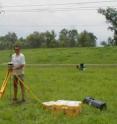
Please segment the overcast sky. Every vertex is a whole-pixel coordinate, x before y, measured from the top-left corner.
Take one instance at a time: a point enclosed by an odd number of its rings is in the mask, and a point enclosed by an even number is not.
[[[24,37],[30,33],[34,31],[40,31],[42,32],[48,30],[54,30],[58,33],[61,29],[65,28],[70,29],[77,29],[79,33],[80,32],[84,30],[86,30],[93,33],[97,36],[99,45],[99,41],[107,40],[108,36],[112,36],[112,32],[107,29],[109,24],[106,23],[105,17],[100,14],[97,12],[97,8],[102,7],[104,8],[108,6],[115,7],[117,6],[117,0],[66,0],[0,0],[0,9],[2,12],[0,15],[0,36],[5,34],[8,32],[16,32],[19,37],[22,36]]]

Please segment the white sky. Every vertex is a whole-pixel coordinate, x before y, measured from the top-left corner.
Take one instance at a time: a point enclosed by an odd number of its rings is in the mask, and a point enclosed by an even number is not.
[[[1,14],[0,15],[0,35],[8,34],[6,33],[9,32],[16,32],[18,36],[25,36],[34,31],[39,31],[54,30],[57,32],[64,28],[71,29],[75,28],[76,29],[80,32],[84,30],[86,30],[93,33],[97,36],[99,45],[100,41],[107,40],[108,36],[112,36],[112,32],[108,30],[107,29],[109,24],[106,23],[105,17],[98,13],[96,9],[96,8],[109,6],[116,7],[117,5],[117,0],[71,0],[21,0],[0,0],[0,10],[6,10],[6,12]],[[90,3],[84,4],[78,4],[82,2],[88,2]],[[65,4],[67,3],[78,3],[76,4]],[[91,2],[95,2],[95,1],[100,3],[91,3]],[[114,1],[112,2],[103,2],[105,1]],[[42,6],[37,6],[37,5],[41,5]],[[84,7],[85,8],[80,8],[80,7]],[[91,9],[92,10],[87,10],[87,9]],[[23,12],[25,11],[29,11],[27,12]],[[33,12],[29,12],[30,11],[34,11]],[[41,11],[38,10],[41,9]],[[60,5],[63,4],[65,5]],[[20,12],[17,11],[19,10]],[[64,11],[59,11],[62,10]]]

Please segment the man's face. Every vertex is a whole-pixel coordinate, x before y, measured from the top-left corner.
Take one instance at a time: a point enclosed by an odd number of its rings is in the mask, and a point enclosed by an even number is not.
[[[19,47],[15,47],[14,50],[16,54],[19,54],[20,52],[20,48]]]

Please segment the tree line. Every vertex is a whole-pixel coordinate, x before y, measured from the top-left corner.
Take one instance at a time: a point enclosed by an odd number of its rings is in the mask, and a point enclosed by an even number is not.
[[[36,31],[30,34],[25,38],[21,37],[22,38],[18,38],[16,33],[14,32],[7,32],[9,33],[5,35],[0,37],[0,49],[11,49],[14,44],[19,44],[24,48],[48,48],[65,47],[95,47],[96,45],[96,36],[92,33],[85,31],[84,31],[80,33],[75,29],[70,30],[66,29],[62,29],[59,34],[57,39],[57,36],[54,30],[50,31],[42,32],[38,32]]]
[[[10,49],[12,48],[14,44],[19,44],[24,48],[39,48],[44,47],[48,48],[65,47],[94,47],[96,46],[96,42],[97,38],[94,34],[85,30],[83,32],[79,33],[78,32],[76,29],[69,30],[67,29],[63,29],[59,32],[59,36],[58,34],[57,36],[54,30],[51,31],[41,32],[36,31],[30,34],[25,38],[21,37],[22,38],[18,38],[16,33],[14,32],[7,32],[9,33],[3,36],[0,36],[0,49]],[[109,29],[114,33],[113,37],[109,37],[107,41],[103,41],[102,40],[101,45],[106,46],[117,46],[117,9],[115,8],[110,8],[104,9],[100,8],[99,10],[98,8],[98,13],[104,15],[107,21],[110,25],[108,28]]]

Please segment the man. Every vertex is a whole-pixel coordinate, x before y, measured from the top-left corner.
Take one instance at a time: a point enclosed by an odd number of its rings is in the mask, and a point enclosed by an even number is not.
[[[25,61],[25,57],[21,52],[20,45],[19,47],[18,45],[14,47],[14,51],[16,52],[12,55],[11,61],[13,64],[13,73],[12,71],[13,75],[13,79],[14,91],[14,95],[13,100],[16,101],[17,101],[17,97],[18,87],[18,83],[19,83],[21,88],[22,102],[26,101],[25,100],[24,95],[25,90],[24,85],[21,81],[21,80],[24,81],[24,71]]]

